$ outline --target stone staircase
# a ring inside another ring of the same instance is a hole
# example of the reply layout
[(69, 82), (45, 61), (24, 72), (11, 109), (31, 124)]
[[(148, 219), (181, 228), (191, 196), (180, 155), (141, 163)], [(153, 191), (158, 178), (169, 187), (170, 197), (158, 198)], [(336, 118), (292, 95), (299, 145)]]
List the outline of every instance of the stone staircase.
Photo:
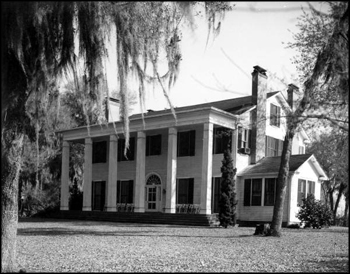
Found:
[(217, 218), (217, 214), (206, 215), (204, 214), (190, 214), (178, 213), (174, 214), (157, 212), (153, 213), (147, 212), (143, 213), (123, 212), (116, 212), (94, 211), (70, 211), (61, 211), (46, 217), (52, 218), (81, 220), (102, 221), (130, 223), (158, 224), (180, 225), (193, 226), (209, 226), (214, 227), (219, 225), (219, 222)]

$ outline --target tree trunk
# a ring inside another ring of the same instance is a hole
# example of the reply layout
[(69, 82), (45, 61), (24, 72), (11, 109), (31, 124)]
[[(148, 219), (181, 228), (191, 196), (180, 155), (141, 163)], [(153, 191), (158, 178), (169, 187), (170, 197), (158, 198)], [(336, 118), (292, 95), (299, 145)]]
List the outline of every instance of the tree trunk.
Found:
[(1, 102), (2, 107), (1, 112), (1, 193), (1, 272), (12, 272), (16, 271), (16, 243), (18, 216), (18, 182), (22, 156), (23, 138), (24, 126), (29, 123), (25, 115), (25, 107), (27, 84), (26, 78), (21, 67), (13, 53), (6, 46), (2, 46), (1, 50), (2, 64), (1, 62), (2, 79)]
[(337, 196), (333, 211), (333, 222), (335, 226), (336, 224), (337, 211), (339, 204), (340, 200), (344, 190), (345, 190), (346, 187), (342, 182), (339, 187)]
[(292, 145), (293, 138), (296, 130), (292, 129), (287, 131), (283, 145), (283, 149), (281, 159), (281, 163), (279, 171), (277, 184), (276, 195), (276, 201), (274, 207), (273, 217), (271, 227), (271, 235), (279, 237), (281, 236), (281, 232), (283, 217), (283, 209), (286, 193), (288, 183), (289, 173), (289, 161), (291, 153)]
[[(21, 162), (21, 156), (23, 141), (23, 134), (19, 134), (13, 137), (12, 144), (7, 153), (2, 156), (2, 195), (1, 202), (2, 224), (1, 262), (1, 272), (12, 272), (16, 271), (16, 241), (18, 217), (18, 180)], [(7, 132), (2, 136), (7, 139), (11, 133)], [(2, 144), (2, 149), (5, 150), (8, 144)]]

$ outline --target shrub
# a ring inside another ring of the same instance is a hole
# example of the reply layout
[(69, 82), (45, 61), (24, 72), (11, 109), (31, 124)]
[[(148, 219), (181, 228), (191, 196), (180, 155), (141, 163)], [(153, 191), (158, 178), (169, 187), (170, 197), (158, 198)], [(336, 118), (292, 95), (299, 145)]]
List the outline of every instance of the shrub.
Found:
[(308, 197), (303, 199), (303, 204), (300, 209), (296, 216), (301, 222), (305, 224), (305, 227), (320, 228), (325, 227), (323, 226), (328, 226), (332, 223), (333, 215), (332, 211), (328, 207), (327, 205), (320, 201), (315, 199), (314, 195), (310, 194)]

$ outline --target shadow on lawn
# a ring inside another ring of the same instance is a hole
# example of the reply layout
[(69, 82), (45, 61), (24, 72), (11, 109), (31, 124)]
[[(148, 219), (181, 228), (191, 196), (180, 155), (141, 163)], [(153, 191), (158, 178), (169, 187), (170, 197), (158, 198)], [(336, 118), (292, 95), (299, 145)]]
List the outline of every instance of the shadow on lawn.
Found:
[(148, 237), (166, 237), (189, 238), (225, 238), (227, 239), (232, 238), (253, 237), (257, 237), (253, 235), (236, 235), (222, 236), (200, 235), (183, 235), (168, 233), (170, 234), (157, 234), (160, 233), (154, 230), (150, 231), (145, 230), (139, 231), (122, 230), (122, 231), (99, 231), (75, 229), (70, 229), (58, 227), (54, 227), (50, 228), (18, 228), (17, 233), (18, 236), (85, 236), (108, 236), (123, 237), (127, 236)]
[(325, 258), (320, 261), (314, 260), (310, 260), (309, 262), (317, 264), (320, 267), (325, 271), (328, 272), (342, 272), (349, 273), (349, 264), (348, 255), (342, 254), (336, 254), (336, 256), (335, 257), (330, 255), (322, 257)]

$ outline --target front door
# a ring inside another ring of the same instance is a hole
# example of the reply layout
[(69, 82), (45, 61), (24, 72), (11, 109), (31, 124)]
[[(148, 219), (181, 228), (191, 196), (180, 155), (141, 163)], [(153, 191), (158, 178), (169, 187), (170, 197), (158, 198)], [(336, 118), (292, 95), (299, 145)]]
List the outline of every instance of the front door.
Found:
[(105, 181), (96, 181), (94, 182), (93, 183), (93, 210), (103, 211), (104, 210), (105, 202)]
[(145, 210), (148, 211), (161, 211), (161, 198), (162, 194), (161, 193), (161, 183), (160, 179), (158, 175), (153, 174), (148, 177), (146, 184), (146, 189)]

